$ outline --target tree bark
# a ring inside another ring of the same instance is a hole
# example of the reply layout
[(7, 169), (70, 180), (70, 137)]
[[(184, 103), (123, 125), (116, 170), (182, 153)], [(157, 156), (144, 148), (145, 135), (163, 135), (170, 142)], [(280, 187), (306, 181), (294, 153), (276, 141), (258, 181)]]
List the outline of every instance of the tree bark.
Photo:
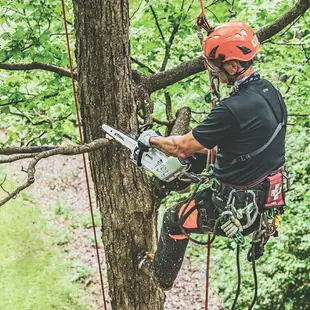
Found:
[[(138, 244), (147, 244), (149, 248), (154, 248), (156, 239), (153, 193), (149, 189), (145, 175), (130, 162), (128, 151), (116, 143), (110, 143), (107, 147), (99, 151), (92, 152), (89, 156), (92, 176), (95, 187), (97, 203), (102, 215), (103, 230), (103, 239), (108, 270), (109, 293), (112, 300), (112, 310), (163, 310), (164, 295), (150, 278), (138, 272), (134, 258), (134, 250)], [(130, 60), (129, 35), (129, 5), (127, 0), (97, 0), (85, 1), (75, 0), (74, 4), (77, 45), (76, 52), (78, 68), (79, 95), (86, 142), (103, 137), (102, 124), (106, 123), (125, 132), (137, 133), (136, 107), (143, 99), (134, 97), (141, 92), (136, 91), (132, 78), (132, 72)]]

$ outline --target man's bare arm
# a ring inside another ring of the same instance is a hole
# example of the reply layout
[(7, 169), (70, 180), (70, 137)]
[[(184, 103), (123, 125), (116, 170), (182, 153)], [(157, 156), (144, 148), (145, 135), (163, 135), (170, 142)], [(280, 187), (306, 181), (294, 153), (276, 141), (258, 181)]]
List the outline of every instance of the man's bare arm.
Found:
[(207, 153), (208, 150), (203, 146), (193, 137), (192, 132), (189, 132), (188, 134), (181, 136), (170, 136), (166, 137), (156, 136), (151, 137), (149, 141), (152, 146), (157, 148), (165, 153), (165, 154), (179, 158), (186, 158), (193, 155), (195, 153)]

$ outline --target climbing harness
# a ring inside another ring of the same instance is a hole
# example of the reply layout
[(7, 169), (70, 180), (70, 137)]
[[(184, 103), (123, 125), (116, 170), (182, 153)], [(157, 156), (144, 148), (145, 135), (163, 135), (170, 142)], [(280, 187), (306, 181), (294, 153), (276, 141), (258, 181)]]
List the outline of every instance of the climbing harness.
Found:
[[(220, 227), (227, 237), (235, 241), (237, 245), (236, 258), (238, 277), (238, 283), (233, 303), (231, 310), (235, 310), (240, 293), (241, 281), (240, 258), (240, 251), (241, 247), (244, 243), (244, 237), (243, 233), (247, 230), (253, 228), (257, 225), (256, 229), (247, 233), (252, 233), (252, 237), (251, 246), (247, 255), (247, 260), (252, 263), (252, 268), (254, 283), (254, 293), (252, 301), (248, 309), (253, 309), (257, 299), (258, 289), (258, 283), (256, 269), (256, 260), (260, 258), (264, 252), (264, 247), (268, 240), (272, 236), (277, 237), (279, 230), (279, 217), (284, 211), (285, 200), (282, 192), (276, 191), (278, 182), (282, 182), (288, 179), (285, 168), (274, 171), (266, 176), (251, 187), (241, 188), (235, 188), (224, 184), (220, 184), (216, 179), (212, 177), (212, 169), (205, 174), (196, 176), (201, 179), (186, 202), (182, 207), (179, 216), (179, 226), (183, 235), (196, 244), (208, 246), (206, 276), (206, 309), (208, 309), (208, 295), (209, 283), (208, 279), (210, 275), (209, 269), (210, 265), (210, 253), (211, 245), (214, 241)], [(195, 210), (197, 210), (201, 200), (196, 201), (192, 204), (194, 197), (200, 188), (207, 189), (213, 192), (213, 197), (220, 196), (220, 200), (212, 199), (216, 207), (221, 210), (219, 216), (215, 222), (211, 236), (210, 232), (211, 228), (208, 225), (206, 209), (201, 208), (198, 217), (198, 226), (201, 230), (205, 227), (208, 232), (208, 241), (201, 241), (193, 238), (190, 234), (186, 232), (183, 226), (185, 222)], [(219, 200), (223, 203), (218, 204)]]
[[(82, 131), (77, 95), (75, 84), (74, 74), (73, 69), (71, 52), (69, 38), (67, 25), (66, 12), (64, 0), (61, 0), (62, 6), (62, 14), (63, 16), (65, 33), (67, 49), (68, 56), (70, 69), (70, 73), (72, 82), (72, 87), (74, 99), (76, 115), (78, 124), (79, 136), (79, 141), (82, 146), (84, 141)], [(85, 154), (83, 152), (83, 161), (85, 177), (87, 188), (89, 204), (92, 222), (93, 233), (94, 237), (96, 252), (98, 266), (99, 272), (102, 295), (104, 306), (104, 310), (107, 310), (107, 306), (106, 301), (104, 288), (102, 272), (101, 267), (101, 263), (97, 238), (95, 221), (94, 219), (94, 215), (90, 190), (90, 184), (89, 180)]]

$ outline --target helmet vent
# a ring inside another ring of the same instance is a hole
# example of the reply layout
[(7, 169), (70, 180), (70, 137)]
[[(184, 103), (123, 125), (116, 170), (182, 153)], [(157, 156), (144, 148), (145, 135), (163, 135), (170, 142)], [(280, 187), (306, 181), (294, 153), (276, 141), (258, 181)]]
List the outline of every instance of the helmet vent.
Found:
[(252, 51), (248, 48), (244, 46), (237, 46), (242, 52), (244, 55), (250, 54)]
[(211, 58), (215, 58), (216, 54), (216, 52), (219, 46), (217, 44), (217, 46), (213, 48), (209, 54), (210, 59)]
[(242, 36), (246, 36), (247, 34), (248, 33), (244, 30), (241, 30), (240, 32)]

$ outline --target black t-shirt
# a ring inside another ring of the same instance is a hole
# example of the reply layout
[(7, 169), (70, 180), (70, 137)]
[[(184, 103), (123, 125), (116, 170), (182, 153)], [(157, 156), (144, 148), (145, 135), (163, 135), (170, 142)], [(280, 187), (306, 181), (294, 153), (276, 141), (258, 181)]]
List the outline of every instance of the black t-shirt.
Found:
[[(258, 180), (270, 172), (284, 165), (285, 161), (285, 126), (266, 149), (256, 156), (251, 157), (250, 159), (232, 164), (232, 161), (239, 156), (251, 153), (264, 145), (272, 136), (278, 124), (284, 120), (286, 125), (287, 115), (286, 108), (282, 99), (282, 104), (276, 90), (267, 80), (260, 79), (257, 74), (254, 80), (250, 78), (239, 85), (238, 90), (232, 93), (230, 97), (226, 98), (214, 107), (206, 120), (192, 131), (193, 135), (198, 142), (209, 149), (218, 146), (218, 151), (215, 162), (214, 169), (215, 176), (223, 182), (235, 185), (248, 185)], [(267, 104), (266, 98), (271, 106)]]

